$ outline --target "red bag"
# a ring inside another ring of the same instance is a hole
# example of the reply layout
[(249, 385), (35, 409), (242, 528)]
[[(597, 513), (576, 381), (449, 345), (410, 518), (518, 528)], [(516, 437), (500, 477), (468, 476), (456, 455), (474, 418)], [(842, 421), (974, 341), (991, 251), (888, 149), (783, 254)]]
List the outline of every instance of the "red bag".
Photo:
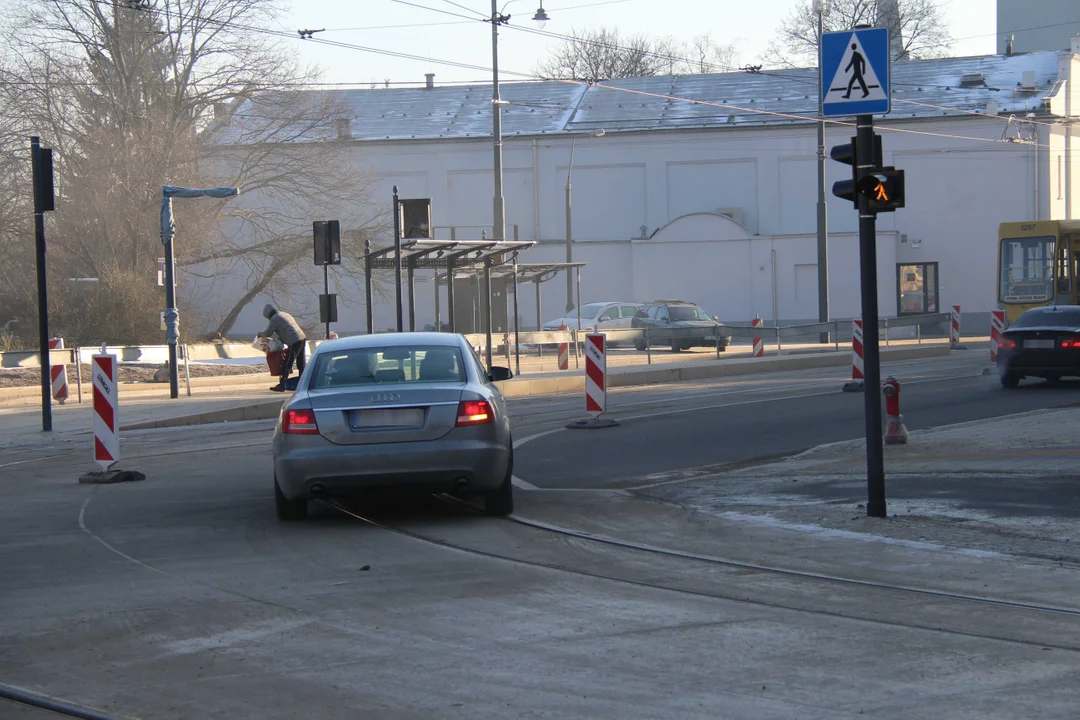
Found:
[(266, 354), (267, 364), (269, 368), (269, 371), (272, 376), (280, 376), (282, 371), (287, 353), (287, 351), (281, 351), (279, 352), (267, 352)]

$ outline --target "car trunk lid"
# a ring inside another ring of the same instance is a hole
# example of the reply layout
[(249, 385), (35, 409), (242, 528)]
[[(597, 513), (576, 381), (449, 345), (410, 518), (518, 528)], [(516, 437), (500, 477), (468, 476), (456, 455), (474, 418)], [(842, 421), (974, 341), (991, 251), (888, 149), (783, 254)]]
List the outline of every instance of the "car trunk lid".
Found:
[(444, 436), (455, 427), (465, 383), (433, 383), (421, 386), (387, 385), (383, 387), (369, 385), (352, 389), (337, 388), (311, 391), (308, 395), (315, 414), (320, 435), (333, 443), (343, 445), (430, 441)]

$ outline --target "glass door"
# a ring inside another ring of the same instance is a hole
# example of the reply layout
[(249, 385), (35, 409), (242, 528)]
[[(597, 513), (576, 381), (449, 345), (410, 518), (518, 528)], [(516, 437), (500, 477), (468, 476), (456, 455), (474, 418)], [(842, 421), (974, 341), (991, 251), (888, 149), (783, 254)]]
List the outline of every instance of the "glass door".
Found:
[(930, 263), (898, 264), (897, 269), (897, 316), (939, 313), (938, 290), (938, 262)]

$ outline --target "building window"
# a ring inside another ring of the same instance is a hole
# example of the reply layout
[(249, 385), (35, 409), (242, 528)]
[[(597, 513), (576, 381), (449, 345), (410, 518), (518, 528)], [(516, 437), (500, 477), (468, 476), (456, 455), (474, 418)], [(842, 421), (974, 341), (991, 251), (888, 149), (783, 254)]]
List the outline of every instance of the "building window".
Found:
[(938, 262), (897, 265), (898, 288), (897, 305), (897, 316), (938, 313)]

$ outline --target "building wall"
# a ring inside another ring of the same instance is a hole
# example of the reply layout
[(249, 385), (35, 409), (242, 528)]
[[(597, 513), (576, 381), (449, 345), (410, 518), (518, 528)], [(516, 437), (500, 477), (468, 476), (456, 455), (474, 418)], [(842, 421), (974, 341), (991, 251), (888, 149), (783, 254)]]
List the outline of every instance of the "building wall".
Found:
[(1077, 3), (1073, 0), (997, 0), (997, 54), (1006, 53), (1006, 45), (1010, 35), (1014, 36), (1013, 53), (1069, 49), (1070, 37), (1080, 33), (1080, 17), (1077, 13)]
[[(615, 133), (576, 140), (572, 176), (574, 260), (589, 263), (582, 273), (582, 300), (648, 301), (662, 296), (697, 301), (722, 319), (741, 322), (756, 316), (782, 322), (816, 320), (816, 132), (811, 125), (644, 133)], [(940, 262), (941, 305), (961, 304), (967, 312), (987, 312), (995, 306), (996, 239), (999, 222), (1029, 218), (1034, 215), (1034, 146), (1000, 142), (1004, 118), (961, 117), (917, 122), (880, 121), (886, 161), (906, 170), (907, 208), (879, 216), (879, 303), (882, 314), (896, 314), (896, 262)], [(354, 143), (346, 147), (351, 159), (374, 175), (374, 194), (341, 211), (343, 219), (388, 210), (394, 184), (402, 197), (431, 197), (437, 238), (475, 239), (492, 233), (491, 139), (478, 138), (438, 142)], [(565, 259), (565, 192), (571, 139), (566, 137), (508, 138), (504, 145), (504, 189), (508, 237), (539, 242), (520, 257), (520, 262), (556, 262)], [(828, 192), (831, 309), (834, 317), (849, 318), (859, 314), (857, 212)], [(364, 328), (363, 278), (358, 268), (342, 267), (331, 270), (341, 295), (339, 332), (358, 332)], [(707, 224), (669, 241), (656, 231), (675, 219), (694, 213), (728, 214), (743, 226), (741, 239)], [(1054, 149), (1039, 149), (1042, 214), (1066, 212), (1056, 198)], [(307, 319), (315, 318), (322, 274), (311, 268), (312, 281), (290, 298), (278, 298)], [(416, 293), (418, 327), (435, 323), (433, 285), (420, 272)], [(560, 277), (542, 285), (545, 319), (561, 314), (566, 303), (566, 281)], [(262, 325), (260, 296), (238, 321), (233, 334), (251, 335)], [(375, 301), (375, 328), (394, 326), (393, 305), (385, 294)], [(524, 328), (535, 325), (535, 296), (531, 287), (519, 299)], [(850, 176), (850, 167), (828, 160), (825, 187)], [(849, 141), (851, 127), (829, 125), (826, 146)], [(772, 251), (777, 251), (776, 290), (778, 312), (773, 310)], [(385, 293), (393, 280), (382, 272), (375, 278)], [(233, 277), (234, 296), (243, 292), (243, 273)], [(888, 132), (890, 125), (909, 132)]]

